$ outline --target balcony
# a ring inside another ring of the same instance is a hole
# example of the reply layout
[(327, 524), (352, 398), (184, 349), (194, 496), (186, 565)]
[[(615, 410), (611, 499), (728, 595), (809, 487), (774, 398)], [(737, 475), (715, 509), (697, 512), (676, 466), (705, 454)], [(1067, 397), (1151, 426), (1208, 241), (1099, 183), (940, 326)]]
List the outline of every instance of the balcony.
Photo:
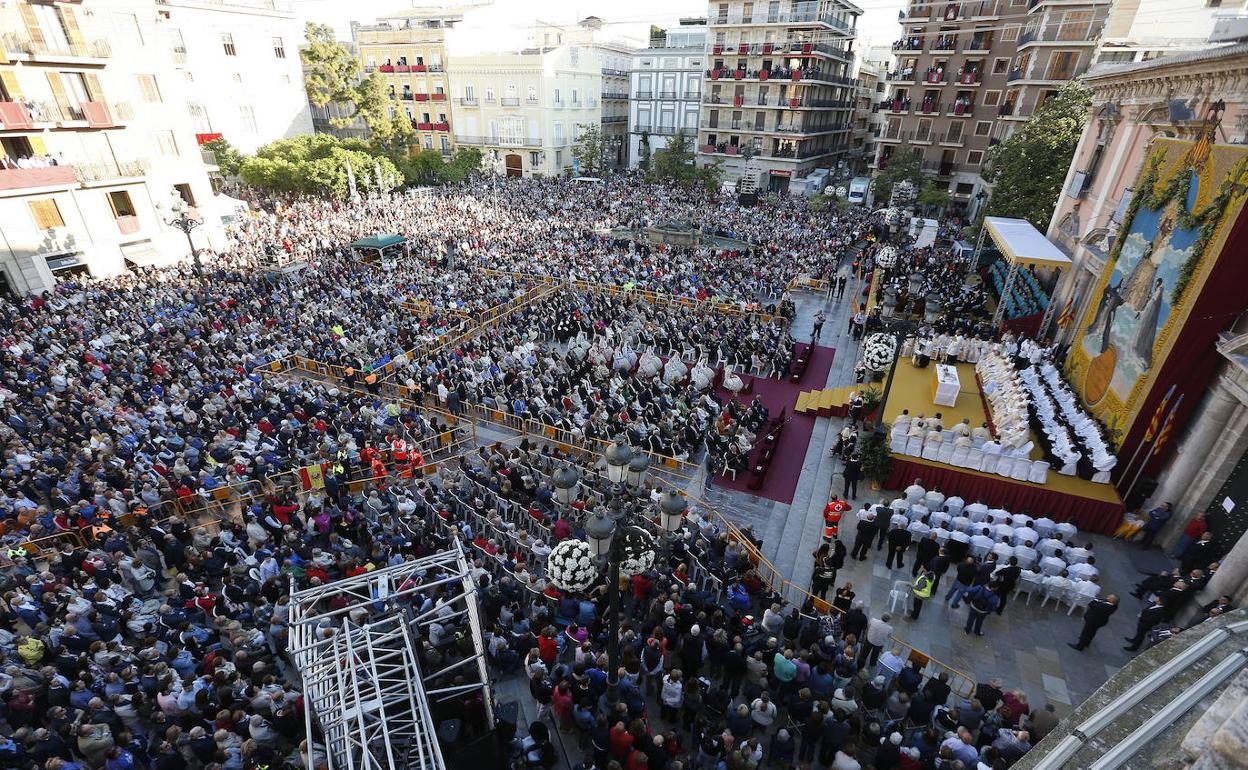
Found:
[[(524, 137), (509, 137), (466, 135), (455, 135), (455, 142), (462, 145), (494, 147), (526, 147), (541, 148), (543, 144), (542, 138)], [(565, 143), (563, 139), (556, 138), (553, 145), (560, 145)]]
[[(628, 100), (630, 96), (626, 93), (620, 92), (603, 92), (601, 96), (602, 100)], [(660, 98), (674, 98), (675, 94), (673, 92), (660, 92)], [(670, 93), (670, 96), (666, 95)]]
[(605, 116), (601, 118), (601, 123), (608, 124), (625, 123), (628, 119), (626, 115), (618, 115), (614, 116)]
[(956, 36), (938, 38), (933, 44), (931, 51), (955, 51), (958, 47), (958, 40)]
[(1025, 73), (1020, 69), (1016, 68), (1016, 69), (1011, 70), (1007, 76), (1007, 82), (1011, 82), (1023, 79)]
[(412, 124), (415, 129), (425, 131), (429, 131), (433, 130), (434, 123), (430, 122), (424, 122), (413, 120)]
[(449, 122), (445, 121), (440, 122), (435, 122), (433, 125), (433, 129), (437, 131), (441, 131), (445, 132), (450, 130)]
[(479, 101), (474, 97), (460, 97), (455, 99), (455, 103), (461, 106), (472, 107), (479, 106)]
[(948, 83), (948, 79), (946, 74), (943, 70), (929, 69), (924, 76), (923, 81), (924, 84), (942, 85)]
[(1014, 114), (1015, 106), (1013, 102), (1005, 102), (1000, 105), (998, 111), (998, 116), (1010, 116)]
[(111, 48), (107, 41), (101, 39), (89, 40), (78, 43), (69, 43), (64, 47), (45, 41), (34, 41), (28, 37), (15, 33), (5, 33), (0, 38), (0, 43), (8, 54), (25, 58), (30, 61), (58, 62), (71, 59), (80, 64), (103, 63), (112, 56)]
[(107, 182), (119, 179), (143, 177), (148, 171), (148, 164), (141, 160), (119, 162), (75, 163), (73, 167), (79, 181), (84, 184), (89, 184), (99, 182)]
[[(635, 94), (637, 99), (651, 99), (655, 97), (652, 91), (639, 91)], [(604, 96), (605, 99), (605, 93)]]
[(957, 76), (956, 82), (961, 85), (977, 86), (981, 84), (982, 80), (980, 72), (975, 71), (973, 72), (964, 72)]
[(0, 102), (0, 130), (29, 130), (34, 128), (34, 122), (30, 113), (26, 106), (17, 102)]
[(1033, 30), (1030, 30), (1025, 32), (1020, 36), (1018, 44), (1020, 47), (1036, 40), (1038, 36), (1037, 32)]
[(603, 67), (600, 71), (602, 75), (622, 77), (629, 77), (629, 71)]
[(412, 70), (411, 66), (406, 64), (398, 64), (393, 66), (393, 71), (396, 73), (410, 73)]
[(920, 36), (915, 36), (896, 41), (892, 45), (893, 51), (919, 51), (924, 49), (924, 38)]
[(73, 165), (58, 165), (36, 168), (0, 169), (0, 191), (31, 189), (49, 187), (75, 186), (78, 181)]
[[(946, 133), (939, 138), (939, 144), (946, 146), (962, 147), (965, 143), (967, 134), (963, 133), (954, 134), (950, 133)], [(954, 124), (958, 125), (962, 124)]]
[(415, 101), (424, 102), (429, 100), (429, 94), (425, 93), (417, 93), (413, 95), (415, 96)]
[(385, 64), (378, 66), (377, 71), (383, 73), (394, 73), (395, 69), (394, 65), (388, 64)]
[(666, 99), (670, 100), (675, 99), (677, 95), (675, 91), (661, 91), (657, 94), (659, 99)]
[(915, 70), (911, 68), (906, 70), (890, 72), (885, 75), (885, 80), (895, 82), (904, 82), (908, 83), (915, 82), (917, 76)]
[(445, 71), (443, 65), (437, 64), (430, 64), (428, 67), (428, 71), (431, 73), (441, 73)]
[(520, 101), (518, 97), (501, 97), (500, 102), (501, 106), (506, 107), (515, 107), (519, 106), (519, 101)]
[(134, 234), (140, 231), (141, 225), (137, 216), (131, 215), (116, 216), (116, 220), (120, 233), (124, 235), (129, 235)]
[(940, 176), (953, 176), (955, 164), (950, 161), (923, 161), (921, 167), (924, 172), (931, 173)]
[(399, 96), (399, 100), (409, 101), (413, 101), (413, 94), (409, 92), (405, 92)]
[(951, 106), (950, 111), (946, 114), (949, 116), (959, 117), (972, 115), (975, 107), (974, 101), (969, 99), (956, 99)]
[(430, 95), (432, 101), (446, 101), (447, 97), (445, 93), (440, 92), (436, 92)]
[(918, 108), (917, 112), (924, 114), (938, 114), (940, 111), (940, 100), (929, 100), (925, 99)]

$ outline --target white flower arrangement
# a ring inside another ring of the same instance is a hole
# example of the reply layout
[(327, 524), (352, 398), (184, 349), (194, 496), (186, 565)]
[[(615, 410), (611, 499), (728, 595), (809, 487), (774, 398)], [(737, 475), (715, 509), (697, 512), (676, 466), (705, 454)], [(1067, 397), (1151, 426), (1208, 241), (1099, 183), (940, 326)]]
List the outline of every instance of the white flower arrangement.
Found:
[(898, 258), (898, 252), (896, 248), (890, 245), (885, 245), (875, 254), (874, 261), (876, 266), (885, 269), (890, 269), (896, 266)]
[(875, 333), (866, 338), (863, 346), (862, 361), (866, 368), (873, 371), (882, 371), (892, 363), (896, 353), (895, 340), (891, 335), (883, 333)]
[(567, 539), (555, 546), (548, 555), (546, 565), (549, 581), (564, 590), (575, 592), (584, 591), (592, 585), (600, 574), (595, 564), (588, 544), (581, 540)]
[(623, 556), (620, 566), (620, 573), (622, 577), (631, 577), (651, 569), (654, 565), (657, 545), (653, 537), (644, 530), (634, 527), (629, 527), (624, 531), (622, 544)]

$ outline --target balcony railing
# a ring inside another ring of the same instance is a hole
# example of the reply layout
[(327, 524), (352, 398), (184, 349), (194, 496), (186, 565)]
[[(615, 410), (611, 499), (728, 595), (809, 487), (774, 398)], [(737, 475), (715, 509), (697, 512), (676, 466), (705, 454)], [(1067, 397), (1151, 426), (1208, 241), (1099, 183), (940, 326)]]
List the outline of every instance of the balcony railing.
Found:
[(109, 180), (144, 176), (148, 171), (148, 165), (146, 161), (140, 160), (118, 162), (112, 161), (105, 162), (79, 163), (72, 164), (78, 179), (81, 183), (89, 183)]
[(501, 106), (508, 107), (508, 106), (512, 107), (519, 106), (519, 97), (501, 97), (500, 102)]
[(84, 41), (80, 43), (69, 42), (62, 46), (45, 41), (35, 41), (26, 36), (15, 33), (5, 33), (0, 38), (0, 42), (6, 51), (12, 54), (25, 55), (35, 59), (46, 57), (88, 59), (106, 59), (112, 56), (111, 48), (107, 41), (100, 39)]
[(982, 81), (980, 72), (964, 72), (957, 76), (957, 83), (963, 85), (979, 85)]
[(695, 129), (684, 129), (672, 126), (656, 126), (649, 124), (639, 124), (633, 129), (632, 133), (640, 133), (644, 132), (654, 135), (674, 135), (679, 131), (686, 131), (686, 133), (694, 133)]
[[(603, 100), (625, 100), (629, 99), (629, 94), (622, 92), (603, 92), (601, 96)], [(669, 92), (660, 92), (660, 98), (674, 98), (665, 96), (663, 95)]]
[(946, 133), (939, 138), (939, 143), (943, 145), (957, 146), (960, 147), (965, 145), (966, 133), (955, 134)]
[(998, 114), (1001, 116), (1010, 116), (1014, 114), (1015, 106), (1013, 102), (1006, 102), (999, 105)]
[(608, 124), (622, 123), (627, 122), (628, 117), (625, 115), (616, 115), (614, 116), (603, 116), (601, 119), (601, 123)]
[(654, 98), (653, 91), (639, 91), (635, 93), (637, 99), (650, 99)]
[[(497, 147), (543, 147), (542, 138), (524, 137), (509, 137), (466, 135), (456, 135), (454, 141), (458, 144)], [(559, 139), (554, 144), (560, 144)]]
[(924, 114), (936, 114), (940, 112), (940, 100), (928, 100), (924, 99), (917, 108), (919, 113)]
[(629, 76), (629, 72), (625, 70), (621, 70), (603, 67), (601, 70), (601, 75), (625, 77)]
[(446, 93), (440, 92), (435, 92), (429, 95), (433, 101), (446, 101), (447, 97)]
[(973, 100), (957, 99), (950, 106), (950, 110), (949, 114), (955, 116), (960, 116), (969, 115), (973, 113), (975, 105)]
[(953, 174), (955, 165), (953, 162), (937, 161), (923, 161), (921, 167), (923, 171), (943, 176), (949, 176)]
[(1037, 39), (1038, 33), (1035, 31), (1026, 31), (1020, 36), (1018, 45), (1021, 46), (1031, 42)]
[(685, 100), (696, 100), (700, 99), (701, 95), (701, 91), (684, 91), (682, 97)]
[(461, 97), (456, 98), (455, 103), (464, 106), (479, 106), (479, 101), (474, 97)]
[(657, 98), (664, 99), (676, 99), (676, 91), (660, 91)]

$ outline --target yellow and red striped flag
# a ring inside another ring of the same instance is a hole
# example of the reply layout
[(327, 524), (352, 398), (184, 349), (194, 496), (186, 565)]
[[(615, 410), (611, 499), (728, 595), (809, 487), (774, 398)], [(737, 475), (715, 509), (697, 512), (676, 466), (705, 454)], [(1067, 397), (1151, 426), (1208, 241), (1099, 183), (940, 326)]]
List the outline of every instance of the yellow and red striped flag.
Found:
[(1154, 438), (1159, 428), (1168, 403), (1175, 389), (1176, 385), (1171, 386), (1154, 412), (1151, 418), (1147, 429), (1143, 439), (1144, 443), (1151, 442)]
[(1064, 306), (1057, 319), (1057, 323), (1060, 328), (1064, 328), (1070, 324), (1074, 319), (1074, 309), (1076, 302), (1076, 298), (1073, 292)]
[(1173, 429), (1174, 417), (1183, 399), (1183, 394), (1181, 394), (1168, 414), (1155, 443), (1152, 454), (1156, 456), (1170, 439)]

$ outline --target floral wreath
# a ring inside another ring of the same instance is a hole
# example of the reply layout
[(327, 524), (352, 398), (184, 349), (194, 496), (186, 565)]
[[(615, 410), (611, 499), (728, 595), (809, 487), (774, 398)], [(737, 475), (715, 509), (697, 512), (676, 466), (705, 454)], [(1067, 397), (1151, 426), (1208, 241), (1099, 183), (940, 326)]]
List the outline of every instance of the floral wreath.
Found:
[(890, 269), (896, 266), (898, 258), (898, 252), (896, 248), (890, 245), (884, 245), (876, 254), (874, 258), (875, 265), (884, 269)]
[(654, 567), (657, 545), (655, 539), (646, 531), (636, 527), (629, 527), (624, 531), (622, 544), (623, 556), (620, 566), (620, 573), (622, 577), (631, 577), (642, 573)]
[(568, 539), (561, 542), (552, 549), (547, 558), (547, 571), (549, 580), (561, 589), (573, 592), (585, 591), (598, 579), (598, 570), (594, 563), (589, 545), (582, 540)]
[(867, 337), (863, 346), (862, 359), (863, 364), (870, 370), (881, 371), (891, 364), (895, 355), (895, 340), (891, 335), (883, 333), (876, 333)]

